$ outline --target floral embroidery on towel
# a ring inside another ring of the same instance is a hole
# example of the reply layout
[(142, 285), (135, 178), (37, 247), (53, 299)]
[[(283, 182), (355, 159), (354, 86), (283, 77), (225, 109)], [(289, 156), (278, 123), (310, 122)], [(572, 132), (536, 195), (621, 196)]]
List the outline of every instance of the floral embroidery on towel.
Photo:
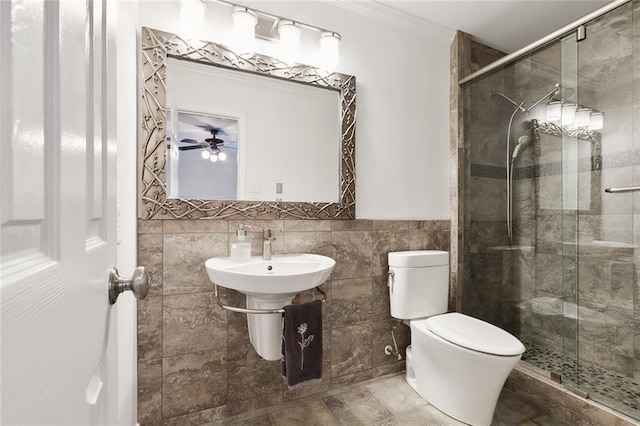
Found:
[(301, 364), (300, 369), (304, 371), (304, 349), (314, 340), (314, 335), (309, 335), (306, 339), (304, 335), (308, 328), (307, 323), (301, 323), (298, 328), (298, 332), (301, 336), (301, 341), (297, 343), (301, 346)]

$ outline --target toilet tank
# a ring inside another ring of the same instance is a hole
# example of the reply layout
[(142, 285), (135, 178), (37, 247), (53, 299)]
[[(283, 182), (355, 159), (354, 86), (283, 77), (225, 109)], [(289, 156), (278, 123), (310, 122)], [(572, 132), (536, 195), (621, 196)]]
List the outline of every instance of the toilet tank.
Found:
[(422, 250), (420, 251), (410, 251), (392, 252), (388, 254), (389, 272), (388, 283), (390, 298), (390, 304), (391, 316), (398, 319), (414, 319), (431, 316), (447, 312), (448, 304), (449, 276), (449, 253), (445, 251)]

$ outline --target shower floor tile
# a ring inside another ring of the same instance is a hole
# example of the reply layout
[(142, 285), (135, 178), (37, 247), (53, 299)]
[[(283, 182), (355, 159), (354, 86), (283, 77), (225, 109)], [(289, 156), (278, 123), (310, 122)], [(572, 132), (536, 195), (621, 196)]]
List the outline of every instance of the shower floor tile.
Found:
[(640, 418), (640, 383), (630, 378), (594, 365), (582, 362), (579, 366), (575, 359), (564, 356), (547, 348), (525, 342), (527, 350), (521, 359), (533, 366), (550, 373), (552, 372), (561, 374), (565, 383), (579, 383), (579, 389), (588, 392), (591, 399), (600, 402), (628, 415), (635, 418)]
[[(282, 426), (313, 425), (321, 426), (342, 425), (387, 426), (397, 425), (404, 426), (444, 425), (459, 426), (466, 425), (444, 414), (418, 396), (406, 383), (402, 374), (392, 374), (346, 387), (328, 391), (298, 400), (246, 413), (219, 421), (213, 424)], [(494, 416), (492, 426), (529, 426), (544, 425), (565, 426), (564, 422), (552, 417), (548, 407), (537, 404), (535, 400), (514, 392), (507, 388), (503, 388)]]

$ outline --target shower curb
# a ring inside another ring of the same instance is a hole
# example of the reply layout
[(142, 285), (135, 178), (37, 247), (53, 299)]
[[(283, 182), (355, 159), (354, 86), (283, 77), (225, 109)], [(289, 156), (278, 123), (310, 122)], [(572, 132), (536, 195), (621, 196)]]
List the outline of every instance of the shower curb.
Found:
[(544, 398), (548, 400), (549, 412), (557, 418), (564, 418), (567, 424), (576, 424), (578, 420), (601, 425), (632, 426), (640, 426), (640, 421), (634, 419), (592, 400), (581, 397), (571, 391), (535, 369), (526, 365), (521, 361), (514, 369), (506, 382), (505, 387), (517, 393), (524, 393), (533, 398)]

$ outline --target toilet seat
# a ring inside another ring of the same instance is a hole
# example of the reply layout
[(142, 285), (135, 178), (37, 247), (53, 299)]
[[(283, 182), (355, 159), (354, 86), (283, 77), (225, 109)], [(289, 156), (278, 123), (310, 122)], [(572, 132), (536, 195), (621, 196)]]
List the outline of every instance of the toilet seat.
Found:
[(520, 356), (525, 350), (524, 345), (515, 337), (509, 333), (493, 325), (469, 316), (458, 313), (447, 313), (411, 322), (418, 328), (425, 328), (445, 340), (455, 345), (475, 351), (498, 356)]

